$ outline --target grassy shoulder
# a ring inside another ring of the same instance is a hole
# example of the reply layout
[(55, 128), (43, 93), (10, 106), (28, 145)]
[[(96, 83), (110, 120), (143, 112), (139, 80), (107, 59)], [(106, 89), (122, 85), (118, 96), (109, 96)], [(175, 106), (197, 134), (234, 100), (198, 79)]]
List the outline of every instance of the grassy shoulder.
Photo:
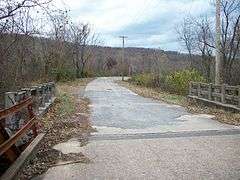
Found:
[(220, 122), (233, 125), (240, 126), (240, 113), (234, 113), (226, 111), (216, 108), (212, 107), (208, 107), (202, 104), (199, 104), (192, 101), (189, 101), (186, 97), (181, 95), (173, 94), (163, 91), (159, 88), (153, 88), (137, 85), (132, 82), (131, 83), (126, 81), (119, 81), (118, 83), (123, 86), (144, 97), (151, 98), (173, 104), (180, 105), (186, 108), (189, 112), (193, 113), (214, 115), (215, 117), (214, 119)]
[(183, 96), (174, 94), (168, 93), (164, 91), (160, 91), (159, 89), (155, 88), (148, 87), (137, 85), (133, 83), (131, 83), (127, 81), (118, 81), (119, 84), (127, 88), (140, 95), (144, 97), (151, 98), (162, 101), (169, 103), (178, 105), (182, 105), (187, 103), (187, 98)]
[(89, 82), (93, 79), (79, 79), (71, 82), (59, 83), (57, 85), (57, 97), (53, 105), (50, 109), (48, 113), (40, 120), (40, 130), (46, 134), (43, 140), (39, 145), (36, 153), (22, 170), (17, 177), (17, 179), (31, 179), (31, 178), (42, 174), (47, 171), (51, 167), (57, 165), (57, 163), (62, 162), (76, 161), (86, 163), (90, 160), (81, 153), (75, 154), (70, 154), (66, 155), (54, 149), (53, 146), (63, 142), (65, 142), (72, 138), (76, 137), (81, 140), (82, 145), (86, 144), (87, 138), (90, 133), (94, 131), (89, 120), (89, 100), (80, 95), (83, 94), (85, 88), (88, 82)]

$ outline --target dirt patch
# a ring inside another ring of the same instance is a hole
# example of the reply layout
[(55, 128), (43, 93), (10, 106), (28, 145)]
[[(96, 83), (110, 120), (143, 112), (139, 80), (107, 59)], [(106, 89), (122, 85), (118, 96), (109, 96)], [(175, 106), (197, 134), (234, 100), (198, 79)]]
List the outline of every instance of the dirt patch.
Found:
[(144, 87), (140, 86), (124, 81), (118, 81), (119, 84), (144, 97), (151, 98), (173, 104), (182, 105), (180, 106), (186, 107), (189, 112), (193, 113), (214, 115), (215, 117), (214, 119), (220, 122), (232, 125), (240, 126), (240, 113), (235, 113), (223, 110), (218, 108), (206, 106), (204, 104), (200, 104), (193, 101), (189, 101), (186, 97), (180, 95), (172, 94), (162, 91), (160, 89)]
[(94, 80), (94, 78), (81, 78), (83, 79), (78, 79), (74, 81), (66, 82), (62, 82), (57, 84), (59, 94), (60, 93), (67, 93), (72, 95), (76, 97), (81, 96), (83, 96), (84, 90), (86, 86), (90, 81)]
[[(24, 167), (19, 173), (16, 179), (30, 179), (34, 177), (42, 174), (47, 171), (50, 167), (58, 165), (60, 163), (78, 162), (86, 163), (90, 160), (81, 153), (72, 153), (66, 155), (52, 148), (55, 145), (68, 141), (69, 139), (77, 137), (81, 143), (82, 146), (86, 144), (88, 140), (90, 133), (96, 131), (91, 126), (89, 118), (90, 113), (89, 108), (89, 99), (84, 98), (80, 95), (80, 91), (84, 91), (85, 86), (91, 79), (83, 81), (78, 80), (78, 82), (61, 83), (58, 87), (59, 94), (55, 103), (47, 114), (40, 122), (40, 129), (46, 134), (43, 140), (38, 146), (37, 152), (35, 154)], [(76, 99), (75, 94), (78, 87), (83, 87), (78, 89), (79, 95)], [(70, 83), (72, 88), (68, 88)]]

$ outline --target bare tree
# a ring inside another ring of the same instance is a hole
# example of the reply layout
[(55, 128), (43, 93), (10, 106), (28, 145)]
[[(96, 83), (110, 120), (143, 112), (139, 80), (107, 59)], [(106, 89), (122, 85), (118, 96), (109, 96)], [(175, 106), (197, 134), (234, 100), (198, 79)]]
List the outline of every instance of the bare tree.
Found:
[(112, 70), (114, 67), (115, 66), (118, 64), (117, 62), (113, 57), (109, 56), (108, 56), (104, 65), (104, 68), (108, 71)]
[[(184, 44), (188, 52), (190, 61), (190, 67), (193, 67), (197, 69), (203, 73), (208, 80), (209, 82), (211, 79), (211, 68), (213, 51), (213, 47), (214, 39), (212, 33), (212, 28), (209, 21), (208, 17), (204, 16), (203, 16), (199, 18), (195, 18), (188, 16), (188, 17), (184, 19), (179, 29), (178, 30), (179, 38)], [(197, 61), (193, 53), (201, 54), (201, 61)]]
[(76, 71), (77, 77), (83, 77), (84, 75), (87, 62), (88, 62), (92, 55), (92, 49), (93, 48), (89, 47), (95, 45), (97, 41), (96, 36), (91, 34), (91, 30), (89, 24), (86, 24), (80, 23), (78, 24), (73, 24), (71, 27), (71, 41), (73, 42), (74, 52), (74, 62), (76, 67)]
[(197, 51), (201, 52), (202, 61), (202, 70), (204, 74), (208, 81), (211, 81), (211, 67), (213, 60), (213, 56), (214, 38), (212, 32), (212, 28), (209, 21), (208, 17), (202, 17), (195, 23), (196, 29), (196, 41), (197, 47), (196, 45)]
[[(240, 2), (237, 0), (221, 0), (221, 17), (222, 21), (221, 26), (221, 49), (220, 49), (222, 61), (223, 62), (221, 75), (225, 83), (231, 83), (233, 70), (232, 72), (233, 65), (237, 59), (236, 57), (239, 52), (240, 40), (239, 36), (240, 22)], [(214, 28), (211, 25), (209, 18), (205, 17), (205, 18), (201, 17), (196, 20), (192, 21), (188, 18), (184, 20), (178, 31), (180, 38), (185, 44), (187, 51), (188, 49), (189, 56), (192, 56), (193, 51), (201, 53), (203, 65), (206, 77), (209, 78), (210, 76), (210, 68), (212, 60), (213, 52), (215, 48)]]
[(221, 49), (223, 61), (224, 73), (223, 71), (224, 82), (228, 82), (231, 80), (232, 76), (232, 68), (233, 64), (236, 59), (236, 55), (239, 53), (240, 49), (240, 40), (239, 36), (240, 26), (240, 1), (236, 0), (224, 0), (221, 2), (222, 12), (222, 30), (221, 45)]
[(196, 43), (195, 45), (196, 40), (195, 35), (195, 29), (192, 17), (188, 16), (189, 17), (184, 18), (183, 22), (176, 29), (179, 36), (180, 41), (182, 41), (188, 52), (190, 61), (190, 66), (193, 67), (193, 55), (195, 47)]
[[(67, 55), (68, 55), (66, 52), (68, 48), (68, 43), (67, 43), (69, 31), (70, 23), (69, 24), (70, 18), (67, 10), (56, 9), (58, 10), (48, 11), (49, 17), (49, 22), (50, 20), (52, 26), (50, 31), (51, 32), (47, 33), (47, 37), (51, 39), (51, 42), (48, 41), (48, 43), (44, 42), (46, 41), (44, 38), (42, 43), (46, 45), (47, 45), (48, 50), (48, 54), (46, 55), (45, 53), (45, 70), (49, 69), (50, 63), (52, 69), (57, 72), (63, 70), (68, 62), (69, 64), (68, 59)], [(52, 45), (50, 46), (49, 47), (49, 42)], [(46, 49), (46, 46), (45, 48), (42, 49)]]
[[(37, 32), (36, 23), (32, 16), (33, 12), (33, 8), (42, 7), (46, 5), (51, 1), (43, 0), (38, 1), (32, 0), (21, 0), (23, 1), (15, 0), (0, 0), (0, 59), (1, 65), (0, 69), (1, 73), (0, 81), (4, 81), (4, 83), (10, 83), (14, 84), (19, 80), (21, 81), (23, 77), (23, 74), (27, 74), (26, 58), (30, 58), (32, 54), (32, 40), (31, 36), (35, 35)], [(3, 80), (8, 79), (8, 82)]]
[(50, 3), (53, 0), (23, 0), (19, 1), (15, 0), (0, 0), (0, 21), (7, 19), (14, 16), (18, 13), (23, 9), (30, 8), (38, 6), (42, 6)]

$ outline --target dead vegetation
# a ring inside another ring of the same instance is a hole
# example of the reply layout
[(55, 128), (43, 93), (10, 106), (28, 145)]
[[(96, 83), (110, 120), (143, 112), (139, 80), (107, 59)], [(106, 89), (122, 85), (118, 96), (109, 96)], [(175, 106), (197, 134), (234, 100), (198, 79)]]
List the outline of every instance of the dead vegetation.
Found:
[(16, 179), (31, 179), (31, 178), (42, 174), (47, 171), (50, 167), (57, 166), (58, 163), (63, 164), (68, 163), (73, 161), (80, 163), (88, 163), (89, 159), (80, 153), (74, 154), (64, 154), (54, 149), (53, 150), (53, 146), (60, 143), (65, 142), (74, 137), (78, 138), (82, 145), (86, 144), (88, 140), (88, 135), (94, 130), (91, 126), (89, 119), (89, 109), (88, 107), (89, 103), (88, 99), (81, 97), (75, 98), (75, 93), (78, 91), (83, 91), (86, 84), (92, 79), (83, 79), (72, 82), (58, 84), (58, 96), (54, 104), (50, 110), (47, 114), (41, 121), (41, 130), (46, 134), (44, 138), (38, 146), (37, 152), (34, 155), (24, 168), (20, 172)]
[(186, 107), (189, 112), (203, 114), (208, 114), (213, 115), (216, 117), (214, 119), (220, 122), (233, 125), (240, 126), (240, 113), (235, 113), (228, 111), (223, 110), (215, 107), (210, 107), (191, 101), (190, 101), (185, 97), (180, 95), (172, 94), (162, 91), (160, 89), (144, 87), (133, 84), (132, 83), (119, 81), (119, 83), (123, 86), (144, 97), (151, 98), (161, 101), (167, 102), (168, 103), (180, 105)]

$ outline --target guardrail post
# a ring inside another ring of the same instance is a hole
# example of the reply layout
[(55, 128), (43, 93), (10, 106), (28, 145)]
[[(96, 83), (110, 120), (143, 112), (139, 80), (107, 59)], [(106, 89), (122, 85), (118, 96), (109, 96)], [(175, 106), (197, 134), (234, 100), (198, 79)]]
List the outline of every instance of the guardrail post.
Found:
[[(15, 114), (15, 123), (17, 124), (18, 128), (21, 128), (25, 123), (25, 119), (27, 119), (27, 116), (26, 109), (22, 109), (22, 110)], [(16, 95), (16, 101), (19, 103), (24, 100), (28, 97), (29, 97), (29, 93), (26, 87), (26, 90), (22, 91), (24, 90), (19, 91)], [(23, 139), (25, 138), (20, 138)]]
[(50, 86), (47, 82), (46, 87), (46, 103), (48, 103), (52, 100), (51, 99)]
[[(32, 104), (31, 104), (26, 108), (28, 108), (29, 118), (31, 120), (33, 120), (31, 119), (35, 117), (33, 110)], [(36, 123), (35, 121), (33, 127), (32, 125), (33, 136), (36, 137), (37, 137), (37, 128)]]
[(224, 105), (226, 102), (226, 85), (224, 84), (222, 84), (221, 89), (221, 101)]
[(48, 85), (49, 83), (50, 91), (50, 95), (51, 99), (50, 99), (52, 103), (53, 98), (55, 95), (55, 86), (54, 82), (49, 82)]
[(26, 95), (25, 99), (26, 98), (31, 96), (31, 89), (29, 88), (22, 88), (21, 91), (25, 91), (25, 97)]
[(51, 103), (52, 101), (52, 87), (51, 83), (47, 83), (48, 91), (48, 102)]
[(39, 105), (38, 94), (38, 87), (37, 86), (33, 86), (33, 88), (32, 86), (30, 90), (33, 101), (33, 108), (35, 113), (37, 113), (39, 109)]
[(52, 82), (52, 86), (53, 90), (52, 88), (52, 92), (53, 98), (56, 94), (56, 86), (54, 82)]
[(38, 87), (38, 91), (39, 95), (38, 93), (38, 99), (40, 107), (45, 107), (44, 95), (43, 90), (43, 86), (41, 85), (39, 86)]
[(211, 100), (212, 100), (212, 83), (210, 83), (208, 87), (208, 99)]
[(199, 82), (197, 85), (197, 96), (200, 97), (201, 97), (201, 84)]
[[(5, 95), (5, 108), (9, 108), (13, 106), (17, 103), (16, 100), (16, 96), (17, 92), (6, 92)], [(5, 127), (9, 129), (8, 133), (12, 133), (12, 129), (16, 129), (17, 128), (16, 119), (15, 115), (12, 115), (8, 117), (5, 120)]]
[(44, 98), (44, 103), (48, 103), (48, 89), (47, 84), (43, 84), (43, 98), (44, 96), (43, 100)]

